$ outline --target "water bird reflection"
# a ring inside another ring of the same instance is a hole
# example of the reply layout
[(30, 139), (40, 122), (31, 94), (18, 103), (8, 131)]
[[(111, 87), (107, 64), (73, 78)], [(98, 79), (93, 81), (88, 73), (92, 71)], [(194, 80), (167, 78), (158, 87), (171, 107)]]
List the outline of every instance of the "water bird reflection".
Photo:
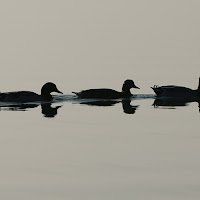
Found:
[(136, 105), (134, 106), (130, 104), (132, 102), (129, 100), (123, 100), (122, 103), (122, 105), (124, 113), (129, 114), (135, 114), (136, 110), (138, 109), (139, 105)]
[(44, 117), (49, 117), (47, 118), (55, 117), (58, 113), (58, 109), (63, 106), (58, 106), (52, 107), (51, 105), (53, 104), (49, 103), (45, 103), (41, 104), (22, 104), (5, 105), (1, 105), (0, 107), (0, 111), (27, 111), (28, 109), (32, 109), (38, 107), (40, 105), (41, 105), (41, 113), (42, 113)]
[(135, 113), (139, 106), (137, 105), (133, 106), (132, 104), (131, 106), (131, 100), (129, 99), (123, 99), (122, 101), (106, 100), (98, 100), (88, 101), (80, 102), (80, 104), (83, 104), (91, 106), (104, 106), (102, 107), (113, 106), (121, 102), (122, 104), (123, 112), (127, 114), (135, 114)]
[(200, 112), (200, 99), (198, 98), (156, 98), (153, 103), (154, 108), (162, 107), (166, 108), (175, 109), (177, 107), (188, 106), (189, 103), (196, 102), (198, 103), (199, 110)]
[(12, 105), (2, 105), (0, 106), (0, 110), (9, 111), (25, 111), (30, 108), (35, 108), (39, 106), (38, 104), (12, 104), (14, 105), (10, 104)]
[(52, 117), (55, 117), (57, 115), (58, 109), (62, 107), (63, 106), (60, 106), (52, 107), (50, 103), (45, 103), (47, 104), (41, 104), (42, 113), (44, 116), (45, 117), (50, 117), (48, 118)]

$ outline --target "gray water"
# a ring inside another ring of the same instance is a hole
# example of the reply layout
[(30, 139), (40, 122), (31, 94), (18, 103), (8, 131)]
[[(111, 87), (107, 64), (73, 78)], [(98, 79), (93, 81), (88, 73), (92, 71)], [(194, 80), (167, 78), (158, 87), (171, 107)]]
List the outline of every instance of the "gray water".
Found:
[[(52, 81), (64, 95), (55, 95), (53, 103), (42, 105), (38, 103), (25, 104), (21, 107), (11, 106), (5, 103), (1, 103), (0, 117), (1, 121), (0, 144), (0, 198), (6, 200), (25, 199), (50, 200), (62, 200), (67, 199), (74, 200), (119, 199), (186, 200), (200, 199), (200, 183), (199, 179), (200, 169), (199, 153), (200, 149), (199, 118), (199, 104), (195, 102), (173, 102), (159, 100), (155, 101), (155, 95), (150, 87), (154, 85), (180, 85), (196, 89), (198, 84), (200, 60), (199, 55), (200, 42), (199, 37), (200, 33), (199, 24), (200, 15), (199, 10), (200, 2), (196, 1), (177, 0), (173, 1), (88, 1), (20, 1), (13, 1), (1, 2), (0, 11), (0, 24), (1, 28), (0, 47), (0, 63), (1, 69), (0, 88), (1, 92), (28, 90), (38, 93), (45, 82)], [(120, 91), (125, 79), (133, 79), (140, 90), (130, 90), (135, 96), (129, 101), (99, 102), (79, 100), (71, 92), (91, 88), (111, 88)]]

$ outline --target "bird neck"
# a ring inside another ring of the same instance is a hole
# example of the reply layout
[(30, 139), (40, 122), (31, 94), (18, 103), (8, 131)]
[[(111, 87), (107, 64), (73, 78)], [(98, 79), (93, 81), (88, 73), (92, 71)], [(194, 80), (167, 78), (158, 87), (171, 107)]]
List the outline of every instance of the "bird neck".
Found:
[(197, 94), (199, 98), (200, 96), (200, 76), (199, 79), (199, 84), (197, 90)]
[(122, 92), (126, 94), (126, 95), (130, 95), (131, 96), (130, 88), (129, 88), (124, 84), (123, 83)]
[(46, 100), (52, 100), (53, 99), (51, 94), (48, 92), (42, 89), (41, 92), (41, 96)]
[(199, 88), (195, 91), (197, 91), (197, 96), (200, 97), (200, 88)]

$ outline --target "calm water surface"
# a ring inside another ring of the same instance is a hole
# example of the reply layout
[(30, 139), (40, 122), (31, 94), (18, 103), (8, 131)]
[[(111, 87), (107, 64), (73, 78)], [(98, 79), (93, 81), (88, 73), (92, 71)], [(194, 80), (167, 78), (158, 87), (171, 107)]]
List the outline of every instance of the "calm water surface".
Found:
[(99, 102), (78, 100), (72, 95), (55, 96), (55, 103), (43, 105), (37, 105), (33, 108), (14, 108), (2, 107), (0, 113), (1, 121), (0, 160), (1, 176), (0, 186), (1, 190), (0, 195), (2, 199), (14, 199), (13, 197), (24, 199), (118, 199), (126, 198), (149, 199), (198, 199), (200, 182), (198, 177), (200, 173), (199, 153), (200, 149), (199, 120), (199, 110), (198, 103), (194, 102), (180, 106), (165, 106), (168, 101), (157, 101), (163, 106), (153, 106), (155, 100), (153, 94), (147, 95), (137, 94), (131, 101)]

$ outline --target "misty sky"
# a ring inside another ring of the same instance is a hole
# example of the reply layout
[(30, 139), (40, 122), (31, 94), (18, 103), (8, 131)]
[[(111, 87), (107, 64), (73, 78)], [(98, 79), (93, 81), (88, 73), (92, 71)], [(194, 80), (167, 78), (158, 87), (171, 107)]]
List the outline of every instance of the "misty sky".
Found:
[(37, 77), (39, 84), (49, 79), (59, 81), (67, 87), (72, 87), (72, 85), (80, 85), (84, 82), (92, 83), (97, 82), (102, 85), (101, 80), (116, 85), (116, 82), (121, 82), (126, 78), (132, 78), (143, 81), (147, 80), (147, 85), (154, 82), (165, 83), (170, 80), (179, 80), (181, 76), (190, 79), (196, 79), (200, 75), (199, 71), (200, 33), (200, 14), (199, 9), (200, 5), (200, 1), (194, 0), (190, 1), (184, 0), (162, 1), (158, 0), (146, 1), (116, 1), (112, 0), (96, 1), (92, 0), (80, 1), (52, 1), (46, 0), (38, 1), (13, 0), (0, 2), (0, 24), (1, 28), (0, 47), (0, 63), (3, 74), (0, 84), (8, 88), (17, 82), (21, 86), (28, 80), (33, 83)]

